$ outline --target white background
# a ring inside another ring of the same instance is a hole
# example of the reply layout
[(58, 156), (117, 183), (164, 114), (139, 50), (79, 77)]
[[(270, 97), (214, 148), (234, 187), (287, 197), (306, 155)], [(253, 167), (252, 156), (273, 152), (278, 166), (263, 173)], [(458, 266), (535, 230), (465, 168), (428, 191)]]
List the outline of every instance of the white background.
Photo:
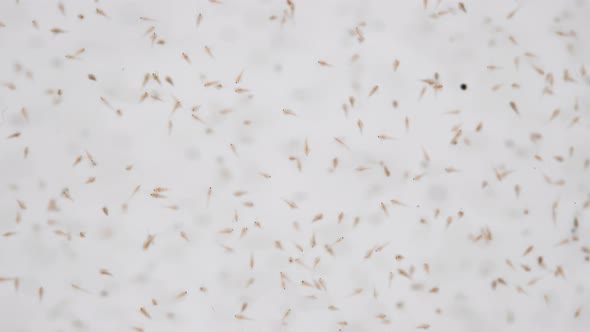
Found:
[[(0, 7), (0, 232), (0, 331), (131, 331), (133, 327), (156, 331), (409, 331), (428, 323), (430, 331), (587, 331), (590, 326), (590, 263), (582, 248), (589, 248), (589, 166), (589, 79), (582, 74), (584, 60), (590, 59), (589, 1), (465, 1), (466, 14), (455, 1), (402, 1), (298, 0), (293, 14), (284, 0), (170, 1), (63, 1), (64, 16), (57, 1), (1, 0)], [(442, 88), (437, 91), (422, 81), (437, 74)], [(492, 233), (492, 241), (472, 240), (486, 228)], [(149, 196), (157, 186), (169, 189), (160, 200)], [(156, 73), (161, 79), (142, 86), (145, 73)], [(302, 286), (322, 279), (327, 289)], [(248, 303), (244, 319), (235, 319), (243, 303)], [(147, 251), (142, 247), (149, 234), (156, 237)], [(150, 26), (164, 45), (151, 42)], [(500, 277), (507, 283), (492, 289), (492, 282)], [(493, 172), (513, 171), (500, 181)], [(78, 60), (65, 58), (85, 47)], [(47, 211), (52, 198), (60, 211)], [(454, 128), (463, 134), (453, 146)], [(139, 100), (145, 92), (160, 99)], [(150, 320), (139, 312), (142, 306), (152, 315)], [(367, 259), (368, 250), (386, 244)], [(290, 279), (281, 288), (281, 271)], [(357, 26), (363, 34), (362, 44), (354, 32)], [(531, 133), (541, 133), (542, 139), (531, 141)], [(565, 69), (575, 82), (563, 81)], [(222, 88), (203, 86), (217, 80)], [(414, 270), (410, 280), (399, 273)], [(392, 136), (396, 140), (380, 140), (377, 135)], [(300, 159), (302, 171), (289, 156)], [(68, 187), (71, 201), (61, 194)], [(183, 104), (174, 113), (175, 99)], [(565, 277), (554, 275), (559, 266)], [(53, 27), (66, 32), (54, 35)], [(231, 235), (219, 232), (232, 227)], [(96, 15), (98, 7), (108, 16)], [(519, 115), (510, 108), (515, 101)], [(392, 198), (406, 205), (392, 205)], [(555, 108), (561, 112), (551, 121)], [(554, 94), (542, 93), (549, 86)]]

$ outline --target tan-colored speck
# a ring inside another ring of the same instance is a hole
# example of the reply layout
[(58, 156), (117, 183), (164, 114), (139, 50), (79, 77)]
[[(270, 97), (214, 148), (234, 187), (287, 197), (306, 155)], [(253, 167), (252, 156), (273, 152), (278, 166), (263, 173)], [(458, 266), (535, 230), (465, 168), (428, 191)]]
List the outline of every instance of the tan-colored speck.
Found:
[(154, 242), (155, 236), (151, 235), (148, 235), (148, 236), (144, 243), (143, 244), (143, 249), (145, 250), (149, 249), (149, 248), (152, 244)]
[(106, 18), (110, 17), (105, 13), (105, 11), (99, 8), (96, 8), (95, 13), (100, 16), (102, 16)]
[(140, 307), (140, 309), (139, 310), (141, 314), (149, 319), (151, 319), (152, 318), (150, 314), (148, 312), (144, 307)]
[(369, 95), (369, 97), (372, 96), (378, 91), (379, 87), (380, 86), (376, 85), (370, 90)]

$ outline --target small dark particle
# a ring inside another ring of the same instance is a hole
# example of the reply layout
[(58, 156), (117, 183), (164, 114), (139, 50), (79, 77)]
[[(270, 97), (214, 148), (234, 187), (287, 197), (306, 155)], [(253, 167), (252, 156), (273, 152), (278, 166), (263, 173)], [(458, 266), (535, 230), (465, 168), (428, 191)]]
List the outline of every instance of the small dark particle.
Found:
[(463, 90), (467, 90), (467, 85), (464, 83), (460, 85), (460, 88)]

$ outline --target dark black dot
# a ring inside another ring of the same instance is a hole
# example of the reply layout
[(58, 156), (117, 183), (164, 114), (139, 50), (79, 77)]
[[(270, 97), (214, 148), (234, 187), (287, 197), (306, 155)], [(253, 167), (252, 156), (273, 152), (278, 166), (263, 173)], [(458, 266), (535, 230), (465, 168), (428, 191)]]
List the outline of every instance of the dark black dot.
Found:
[(460, 85), (460, 88), (463, 90), (467, 90), (467, 85), (464, 83)]

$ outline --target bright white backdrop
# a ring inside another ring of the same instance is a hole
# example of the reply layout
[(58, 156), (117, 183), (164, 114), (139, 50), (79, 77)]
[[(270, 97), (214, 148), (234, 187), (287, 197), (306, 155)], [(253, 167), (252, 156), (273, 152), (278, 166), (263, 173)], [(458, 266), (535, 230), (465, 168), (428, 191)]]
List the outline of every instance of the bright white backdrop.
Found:
[[(0, 4), (0, 252), (0, 331), (130, 331), (135, 327), (148, 331), (409, 331), (428, 325), (430, 331), (586, 331), (590, 325), (589, 211), (589, 82), (583, 71), (584, 60), (590, 59), (589, 1), (464, 1), (464, 12), (457, 1), (384, 1), (294, 1), (294, 13), (285, 1), (266, 0), (176, 1), (65, 1), (60, 1), (4, 0)], [(149, 235), (156, 236), (146, 251), (143, 246)], [(473, 240), (488, 229), (493, 237)], [(59, 211), (47, 210), (53, 199)], [(143, 306), (151, 319), (139, 312)]]

